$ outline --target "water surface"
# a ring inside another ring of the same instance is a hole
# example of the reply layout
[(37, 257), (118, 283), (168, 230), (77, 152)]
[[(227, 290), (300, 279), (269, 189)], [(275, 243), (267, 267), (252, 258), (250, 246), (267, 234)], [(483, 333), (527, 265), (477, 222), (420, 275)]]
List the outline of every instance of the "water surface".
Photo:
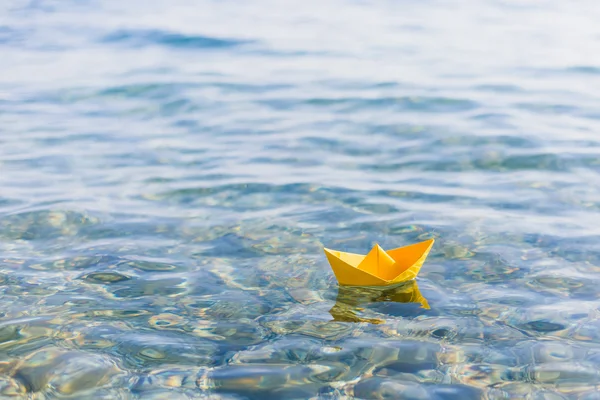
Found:
[[(484, 0), (282, 2), (278, 1), (8, 1), (0, 7), (0, 395), (27, 398), (98, 398), (344, 399), (597, 399), (600, 380), (600, 212), (600, 9), (593, 0), (579, 2)], [(375, 243), (392, 248), (433, 237), (437, 240), (416, 284), (381, 293), (355, 289), (340, 290), (323, 254), (322, 246), (362, 254)]]

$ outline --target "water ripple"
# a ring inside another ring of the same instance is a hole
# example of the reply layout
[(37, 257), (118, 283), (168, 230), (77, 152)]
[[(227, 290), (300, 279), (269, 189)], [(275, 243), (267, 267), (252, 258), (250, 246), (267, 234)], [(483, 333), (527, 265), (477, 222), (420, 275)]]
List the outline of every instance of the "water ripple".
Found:
[(176, 32), (172, 32), (160, 30), (123, 29), (109, 34), (102, 38), (102, 42), (128, 45), (136, 48), (148, 46), (164, 46), (170, 48), (191, 50), (196, 49), (219, 50), (243, 45), (253, 42), (247, 40), (229, 39), (198, 35), (186, 35)]

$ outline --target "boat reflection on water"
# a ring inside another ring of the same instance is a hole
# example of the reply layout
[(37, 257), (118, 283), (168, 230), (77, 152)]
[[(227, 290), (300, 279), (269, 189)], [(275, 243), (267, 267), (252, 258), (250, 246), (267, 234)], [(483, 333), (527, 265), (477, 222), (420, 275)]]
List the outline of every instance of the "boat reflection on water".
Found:
[(364, 318), (357, 315), (367, 306), (371, 303), (385, 302), (396, 303), (419, 303), (423, 309), (431, 309), (426, 299), (419, 290), (418, 283), (414, 280), (409, 282), (389, 288), (371, 287), (358, 287), (340, 286), (336, 299), (336, 303), (329, 311), (335, 321), (346, 322), (366, 322), (376, 324), (380, 324), (386, 321), (376, 318)]

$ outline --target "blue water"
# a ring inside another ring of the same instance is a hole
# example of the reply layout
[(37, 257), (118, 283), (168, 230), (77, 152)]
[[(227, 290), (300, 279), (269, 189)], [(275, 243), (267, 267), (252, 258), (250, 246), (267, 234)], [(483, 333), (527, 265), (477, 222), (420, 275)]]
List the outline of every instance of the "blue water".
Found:
[[(143, 1), (8, 0), (0, 3), (0, 397), (101, 399), (213, 399), (600, 399), (600, 107), (600, 9), (596, 1), (437, 0), (417, 1)], [(322, 251), (323, 247), (364, 254), (376, 243), (391, 249), (433, 237), (437, 240), (415, 284), (379, 293), (356, 289), (340, 290)]]

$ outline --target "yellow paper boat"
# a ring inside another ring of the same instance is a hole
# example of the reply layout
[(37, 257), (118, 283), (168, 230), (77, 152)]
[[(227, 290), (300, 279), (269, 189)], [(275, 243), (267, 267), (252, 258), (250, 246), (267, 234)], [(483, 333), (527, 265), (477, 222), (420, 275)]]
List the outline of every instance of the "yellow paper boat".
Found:
[(372, 303), (385, 302), (408, 303), (419, 303), (423, 309), (430, 309), (427, 299), (421, 293), (418, 286), (417, 281), (413, 280), (403, 284), (389, 288), (349, 287), (340, 287), (338, 293), (335, 304), (329, 311), (335, 321), (346, 322), (366, 322), (376, 324), (380, 324), (386, 322), (378, 318), (369, 318), (361, 317), (360, 314), (363, 310), (362, 306)]
[(422, 266), (434, 243), (434, 238), (419, 243), (386, 251), (376, 244), (366, 256), (357, 254), (338, 251), (325, 248), (325, 253), (340, 286), (388, 286), (408, 281), (416, 278)]

